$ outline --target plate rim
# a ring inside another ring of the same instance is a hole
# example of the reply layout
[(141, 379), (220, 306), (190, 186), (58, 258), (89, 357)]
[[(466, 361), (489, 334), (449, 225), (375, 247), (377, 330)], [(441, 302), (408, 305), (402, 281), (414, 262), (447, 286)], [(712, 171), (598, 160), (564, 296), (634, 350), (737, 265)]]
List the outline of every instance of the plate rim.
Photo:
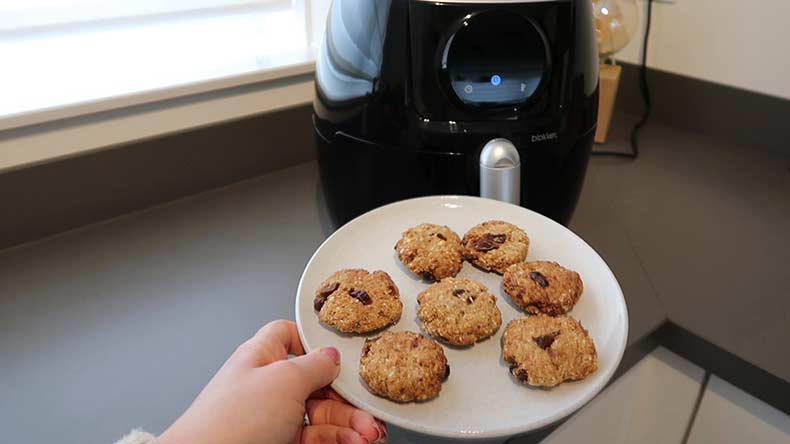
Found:
[[(434, 437), (467, 440), (492, 439), (504, 438), (541, 429), (568, 416), (583, 407), (602, 391), (611, 379), (621, 363), (626, 348), (629, 329), (629, 318), (628, 307), (619, 281), (609, 265), (599, 252), (571, 229), (543, 215), (525, 207), (506, 202), (474, 196), (456, 195), (435, 195), (407, 199), (380, 206), (358, 216), (337, 229), (321, 243), (305, 265), (297, 287), (294, 308), (298, 334), (307, 354), (310, 350), (306, 343), (300, 313), (300, 296), (306, 273), (317, 256), (330, 241), (343, 229), (390, 207), (406, 205), (419, 201), (489, 201), (529, 212), (568, 232), (583, 244), (589, 247), (603, 264), (616, 286), (619, 304), (623, 310), (623, 333), (619, 339), (615, 363), (606, 373), (599, 383), (576, 403), (562, 409), (554, 414), (525, 426), (513, 426), (471, 433), (467, 432), (435, 430), (400, 418), (376, 407), (356, 400), (361, 406), (357, 406), (385, 422), (407, 430)], [(334, 382), (330, 385), (340, 396), (348, 400), (348, 393), (343, 390)]]

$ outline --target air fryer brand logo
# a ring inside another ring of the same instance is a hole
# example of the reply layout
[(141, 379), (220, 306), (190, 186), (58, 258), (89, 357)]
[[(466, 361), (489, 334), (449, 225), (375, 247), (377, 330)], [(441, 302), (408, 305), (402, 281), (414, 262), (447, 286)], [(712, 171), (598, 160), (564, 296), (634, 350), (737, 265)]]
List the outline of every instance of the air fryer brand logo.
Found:
[(547, 132), (545, 133), (541, 133), (532, 135), (531, 138), (531, 142), (535, 143), (536, 142), (544, 142), (548, 141), (555, 140), (559, 137), (557, 132)]

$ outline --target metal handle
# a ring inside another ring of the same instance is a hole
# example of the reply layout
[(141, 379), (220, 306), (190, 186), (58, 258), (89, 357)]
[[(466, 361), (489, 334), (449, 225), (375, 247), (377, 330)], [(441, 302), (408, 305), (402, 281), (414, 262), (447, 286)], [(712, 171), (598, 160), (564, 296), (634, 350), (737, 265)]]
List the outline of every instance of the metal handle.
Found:
[(489, 140), (483, 148), (480, 155), (480, 196), (520, 205), (520, 175), (521, 169), (519, 153), (513, 143), (503, 137)]

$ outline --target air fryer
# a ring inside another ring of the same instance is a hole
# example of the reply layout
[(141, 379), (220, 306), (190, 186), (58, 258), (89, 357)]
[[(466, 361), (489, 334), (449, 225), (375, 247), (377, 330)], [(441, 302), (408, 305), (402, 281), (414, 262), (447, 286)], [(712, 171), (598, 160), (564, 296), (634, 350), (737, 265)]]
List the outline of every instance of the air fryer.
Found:
[(328, 15), (325, 37), (317, 60), (314, 125), (323, 194), (333, 222), (339, 225), (377, 206), (412, 197), (443, 194), (475, 195), (507, 201), (529, 208), (566, 225), (570, 220), (583, 183), (596, 125), (598, 93), (598, 66), (590, 0), (514, 1), (335, 0)]

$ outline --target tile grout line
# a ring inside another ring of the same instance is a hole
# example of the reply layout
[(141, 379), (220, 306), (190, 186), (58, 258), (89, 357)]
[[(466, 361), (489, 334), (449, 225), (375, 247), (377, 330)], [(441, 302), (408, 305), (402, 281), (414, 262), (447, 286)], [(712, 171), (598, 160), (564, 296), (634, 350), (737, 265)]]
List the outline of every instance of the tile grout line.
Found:
[(681, 444), (687, 444), (694, 424), (700, 408), (702, 401), (704, 395), (708, 385), (710, 379), (711, 373), (706, 370), (700, 388), (698, 395), (693, 408), (692, 413), (689, 419)]
[(642, 258), (637, 249), (630, 231), (624, 222), (622, 226), (624, 230), (626, 238), (628, 239), (628, 244), (637, 261), (637, 263), (644, 274), (652, 291), (655, 298), (658, 302), (664, 314), (664, 320), (658, 328), (664, 325), (669, 319), (669, 315), (664, 302), (660, 296), (656, 286), (653, 281), (653, 279), (646, 267)]

